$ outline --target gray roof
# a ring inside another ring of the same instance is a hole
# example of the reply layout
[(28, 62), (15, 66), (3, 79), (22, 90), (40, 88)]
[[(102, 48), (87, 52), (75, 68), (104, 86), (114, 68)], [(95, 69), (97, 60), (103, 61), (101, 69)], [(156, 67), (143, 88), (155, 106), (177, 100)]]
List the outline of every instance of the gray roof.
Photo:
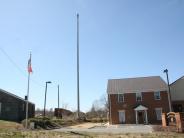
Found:
[[(11, 93), (6, 91), (2, 89), (0, 89), (0, 92), (2, 92), (15, 98), (23, 101), (25, 102), (28, 101), (24, 99)], [(35, 104), (33, 103), (29, 101), (30, 104)]]
[(159, 76), (153, 76), (149, 77), (142, 77), (134, 78), (116, 79), (112, 79), (108, 80), (107, 93), (110, 94), (132, 93), (141, 92), (148, 92), (163, 91), (167, 91), (168, 87), (164, 80)]
[(181, 77), (175, 81), (170, 84), (170, 86), (174, 85), (175, 83), (181, 80), (184, 80), (184, 76)]

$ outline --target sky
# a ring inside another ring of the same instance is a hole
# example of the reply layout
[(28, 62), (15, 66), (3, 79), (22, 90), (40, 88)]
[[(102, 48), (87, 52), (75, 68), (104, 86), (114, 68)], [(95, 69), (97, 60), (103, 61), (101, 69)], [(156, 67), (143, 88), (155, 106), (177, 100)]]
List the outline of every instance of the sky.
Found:
[(184, 62), (183, 58), (184, 46), (184, 0), (101, 0), (13, 0), (0, 1), (0, 88), (10, 92), (21, 97), (25, 96), (27, 92), (27, 65), (30, 51), (32, 54), (32, 64), (33, 72), (31, 75), (29, 100), (35, 104), (37, 108), (43, 109), (44, 105), (45, 81), (53, 81), (48, 85), (46, 109), (57, 107), (57, 85), (60, 84), (60, 106), (68, 108), (73, 111), (77, 109), (77, 86), (76, 63), (77, 18), (75, 14), (79, 13), (80, 31), (80, 103), (81, 111), (89, 111), (93, 102), (98, 99), (103, 95), (106, 95), (107, 79), (154, 76), (160, 76), (166, 81), (166, 76), (163, 72), (164, 69), (168, 68), (170, 83), (184, 75)]

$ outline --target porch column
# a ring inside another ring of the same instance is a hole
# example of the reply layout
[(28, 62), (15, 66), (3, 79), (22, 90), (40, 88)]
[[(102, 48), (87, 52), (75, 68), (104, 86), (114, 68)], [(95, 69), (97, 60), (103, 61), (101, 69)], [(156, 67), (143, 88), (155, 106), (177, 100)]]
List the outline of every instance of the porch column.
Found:
[(148, 124), (148, 119), (147, 114), (147, 110), (145, 110), (145, 116), (146, 124)]
[(137, 114), (137, 110), (135, 110), (136, 118), (136, 124), (138, 124), (138, 119)]

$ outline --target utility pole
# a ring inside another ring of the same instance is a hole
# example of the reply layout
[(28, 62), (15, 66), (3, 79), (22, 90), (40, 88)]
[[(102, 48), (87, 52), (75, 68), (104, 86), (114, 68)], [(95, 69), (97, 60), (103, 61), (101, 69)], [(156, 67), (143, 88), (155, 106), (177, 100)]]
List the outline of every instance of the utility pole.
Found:
[(171, 101), (171, 97), (170, 86), (168, 74), (168, 69), (166, 69), (165, 68), (164, 73), (166, 73), (167, 81), (169, 93), (168, 93), (169, 107), (170, 112), (172, 112)]
[(79, 14), (77, 14), (77, 117), (79, 120), (80, 116), (80, 100), (79, 97), (80, 99), (79, 94)]

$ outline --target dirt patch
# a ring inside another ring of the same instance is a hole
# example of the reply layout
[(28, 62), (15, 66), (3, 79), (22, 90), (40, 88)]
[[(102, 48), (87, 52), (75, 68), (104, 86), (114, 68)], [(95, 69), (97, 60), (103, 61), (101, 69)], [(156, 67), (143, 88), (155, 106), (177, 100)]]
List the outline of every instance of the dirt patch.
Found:
[(68, 127), (73, 129), (76, 128), (86, 128), (87, 129), (99, 126), (103, 125), (100, 123), (84, 123), (76, 125), (75, 125)]

